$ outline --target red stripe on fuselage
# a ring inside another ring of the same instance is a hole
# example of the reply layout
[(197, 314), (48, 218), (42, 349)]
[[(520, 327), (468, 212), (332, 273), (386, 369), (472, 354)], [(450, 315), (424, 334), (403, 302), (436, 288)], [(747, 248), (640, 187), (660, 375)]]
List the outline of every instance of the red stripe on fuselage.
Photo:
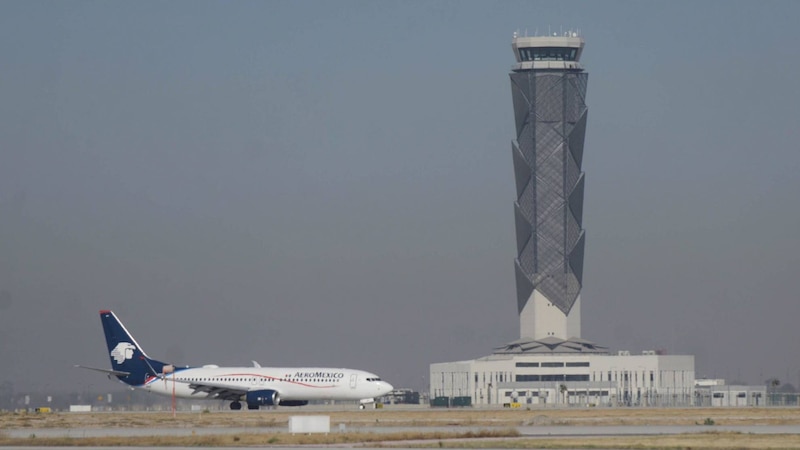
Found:
[[(296, 381), (291, 380), (284, 378), (279, 378), (260, 374), (248, 373), (234, 373), (230, 374), (217, 375), (209, 378), (234, 377), (253, 377), (262, 378), (268, 381), (286, 382), (291, 384), (313, 388), (335, 388), (336, 385), (321, 386), (313, 385)], [(244, 381), (237, 381), (240, 383), (244, 383)], [(197, 382), (201, 384), (203, 382)]]

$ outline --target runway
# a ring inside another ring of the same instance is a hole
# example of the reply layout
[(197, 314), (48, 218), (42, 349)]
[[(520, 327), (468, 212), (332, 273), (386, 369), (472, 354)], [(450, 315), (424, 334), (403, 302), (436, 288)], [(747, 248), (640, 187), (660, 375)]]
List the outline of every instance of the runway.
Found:
[[(709, 432), (731, 432), (749, 434), (800, 434), (800, 425), (771, 425), (693, 426), (682, 425), (676, 426), (631, 425), (633, 426), (528, 426), (516, 427), (521, 437), (575, 437), (608, 436), (647, 436), (687, 434)], [(70, 438), (168, 436), (260, 434), (288, 433), (287, 427), (277, 427), (155, 427), (133, 428), (63, 428), (11, 429), (3, 430), (4, 434), (13, 438), (27, 438), (33, 436), (44, 438)], [(508, 427), (478, 427), (446, 426), (444, 427), (349, 427), (341, 429), (331, 429), (331, 433), (351, 432), (356, 433), (441, 432), (464, 433), (495, 429), (508, 429)]]
[[(268, 445), (272, 449), (280, 448), (315, 447), (402, 448), (421, 443), (445, 442), (447, 446), (523, 447), (528, 449), (562, 444), (574, 448), (597, 448), (600, 441), (605, 448), (624, 448), (631, 442), (650, 442), (650, 449), (668, 442), (676, 448), (710, 448), (721, 443), (740, 448), (758, 449), (767, 447), (800, 448), (800, 408), (729, 409), (576, 409), (523, 411), (467, 409), (449, 410), (389, 408), (375, 411), (325, 410), (197, 413), (180, 411), (177, 415), (161, 412), (119, 412), (28, 414), (0, 414), (0, 445), (24, 445), (30, 449), (30, 444), (73, 445), (89, 444), (101, 449), (103, 445), (119, 448), (132, 445), (170, 448), (205, 446), (219, 448)], [(308, 414), (329, 416), (331, 425), (329, 434), (290, 434), (287, 427), (291, 416)], [(81, 438), (96, 439), (80, 443)]]
[(800, 434), (800, 425), (747, 425), (725, 426), (704, 426), (700, 425), (690, 426), (685, 425), (675, 426), (632, 425), (634, 426), (530, 426), (517, 428), (521, 435), (525, 437), (576, 437), (599, 436), (642, 436), (687, 434), (707, 432), (730, 432), (756, 434)]

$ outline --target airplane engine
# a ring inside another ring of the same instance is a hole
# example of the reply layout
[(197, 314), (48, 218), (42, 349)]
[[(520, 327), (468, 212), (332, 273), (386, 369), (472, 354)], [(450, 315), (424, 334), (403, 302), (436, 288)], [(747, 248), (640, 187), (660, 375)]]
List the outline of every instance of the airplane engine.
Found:
[(263, 390), (250, 391), (246, 393), (246, 402), (249, 407), (268, 406), (279, 405), (280, 401), (280, 396), (278, 392), (274, 390), (267, 389)]

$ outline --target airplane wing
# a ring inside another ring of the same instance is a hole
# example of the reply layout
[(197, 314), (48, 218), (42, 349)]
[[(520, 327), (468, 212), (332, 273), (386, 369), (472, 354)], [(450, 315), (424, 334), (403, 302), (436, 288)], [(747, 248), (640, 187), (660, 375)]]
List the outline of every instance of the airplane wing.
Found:
[(240, 400), (242, 396), (246, 394), (247, 390), (239, 387), (203, 382), (205, 383), (190, 382), (189, 387), (193, 389), (193, 394), (202, 393), (206, 393), (207, 397), (225, 400), (236, 401)]
[[(176, 382), (186, 384), (193, 390), (193, 394), (205, 394), (208, 399), (218, 399), (232, 401), (239, 401), (250, 389), (243, 388), (239, 386), (222, 383), (189, 381), (177, 379)], [(159, 377), (168, 383), (173, 381), (173, 378)], [(262, 385), (259, 390), (266, 389)]]

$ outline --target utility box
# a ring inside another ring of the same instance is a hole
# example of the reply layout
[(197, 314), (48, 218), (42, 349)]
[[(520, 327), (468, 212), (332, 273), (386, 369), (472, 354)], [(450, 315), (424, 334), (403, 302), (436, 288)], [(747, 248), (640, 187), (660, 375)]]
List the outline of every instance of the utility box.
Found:
[(290, 416), (288, 424), (290, 433), (330, 433), (330, 416)]
[(69, 407), (69, 411), (72, 412), (91, 412), (91, 405), (70, 405)]
[(450, 405), (450, 401), (449, 397), (439, 396), (441, 397), (436, 397), (431, 400), (430, 402), (430, 406), (433, 407), (449, 407)]

